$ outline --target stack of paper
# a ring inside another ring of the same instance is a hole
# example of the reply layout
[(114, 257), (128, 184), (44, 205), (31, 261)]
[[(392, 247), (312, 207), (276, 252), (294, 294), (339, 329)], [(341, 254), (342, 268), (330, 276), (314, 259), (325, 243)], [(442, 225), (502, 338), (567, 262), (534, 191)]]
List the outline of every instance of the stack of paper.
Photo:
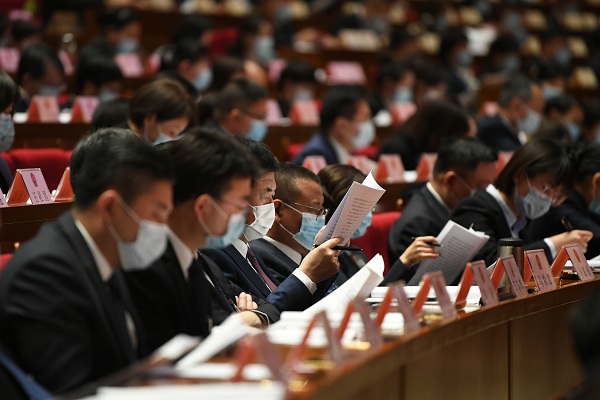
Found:
[(141, 387), (105, 387), (98, 389), (97, 394), (83, 399), (108, 400), (162, 400), (166, 399), (189, 400), (205, 399), (236, 400), (242, 399), (247, 400), (283, 400), (285, 396), (286, 387), (283, 383), (271, 382), (263, 384), (259, 383), (231, 383), (226, 383), (185, 385), (172, 385)]
[(490, 237), (481, 232), (477, 232), (463, 227), (450, 220), (437, 237), (438, 241), (443, 246), (440, 248), (441, 258), (425, 260), (421, 263), (412, 279), (408, 283), (408, 285), (418, 285), (425, 274), (431, 272), (438, 271), (442, 271), (447, 285), (452, 283), (460, 276), (466, 265), (478, 252), (485, 244)]
[(333, 215), (317, 240), (315, 244), (321, 244), (334, 237), (340, 237), (344, 239), (343, 242), (347, 242), (367, 215), (373, 208), (385, 192), (385, 189), (379, 186), (370, 172), (362, 183), (354, 182), (335, 211)]

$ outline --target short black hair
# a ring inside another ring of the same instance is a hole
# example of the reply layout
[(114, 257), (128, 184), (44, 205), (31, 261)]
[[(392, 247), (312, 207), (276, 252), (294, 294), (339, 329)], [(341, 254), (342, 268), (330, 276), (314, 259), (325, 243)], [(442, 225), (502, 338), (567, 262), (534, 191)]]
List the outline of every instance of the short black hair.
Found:
[(29, 45), (22, 52), (19, 62), (17, 74), (17, 84), (21, 85), (23, 81), (23, 76), (27, 73), (33, 78), (37, 80), (41, 79), (46, 73), (48, 64), (52, 64), (60, 70), (64, 77), (64, 67), (57, 54), (53, 49), (46, 44), (41, 42)]
[(196, 198), (203, 194), (208, 194), (218, 200), (228, 188), (231, 180), (247, 178), (254, 180), (257, 175), (258, 169), (254, 158), (241, 143), (232, 136), (218, 131), (196, 127), (191, 129), (180, 139), (160, 147), (160, 151), (170, 159), (174, 167), (175, 173), (174, 197), (173, 201), (175, 206)]
[(181, 41), (168, 45), (166, 50), (161, 58), (160, 71), (175, 70), (182, 61), (187, 60), (193, 63), (202, 59), (208, 59), (207, 49), (197, 40), (191, 39), (182, 39)]
[(171, 165), (168, 159), (157, 151), (153, 146), (130, 130), (118, 128), (104, 128), (83, 138), (73, 152), (70, 163), (71, 177), (71, 184), (75, 195), (74, 206), (80, 209), (85, 209), (93, 204), (96, 199), (105, 191), (112, 188), (118, 191), (126, 203), (130, 204), (135, 198), (149, 189), (152, 183), (159, 181), (172, 181), (173, 177)]
[(203, 34), (211, 28), (211, 24), (209, 20), (198, 13), (194, 13), (186, 16), (177, 24), (172, 34), (170, 42), (172, 43), (176, 43), (184, 39), (192, 39), (198, 41)]
[(29, 21), (19, 19), (12, 21), (11, 25), (10, 32), (11, 37), (14, 42), (20, 42), (24, 40), (33, 36), (37, 36), (42, 34), (42, 29), (37, 25)]
[(489, 54), (500, 54), (515, 53), (519, 51), (519, 43), (514, 36), (508, 33), (504, 33), (497, 36), (495, 40), (490, 44)]
[(530, 100), (532, 95), (532, 81), (522, 75), (517, 75), (507, 82), (501, 90), (498, 102), (500, 106), (505, 107), (509, 105), (510, 101), (514, 98), (519, 98), (526, 102)]
[(376, 79), (376, 87), (381, 88), (385, 80), (391, 80), (395, 82), (400, 81), (409, 70), (407, 63), (403, 62), (395, 61), (391, 61), (382, 65), (379, 70)]
[(320, 180), (315, 173), (304, 167), (289, 163), (281, 164), (280, 169), (275, 174), (277, 189), (273, 198), (283, 200), (294, 201), (298, 199), (300, 195), (299, 188), (296, 181), (301, 179), (310, 180), (320, 184)]
[(444, 31), (441, 35), (441, 41), (439, 51), (439, 55), (440, 59), (444, 62), (448, 61), (448, 57), (451, 52), (457, 45), (462, 44), (468, 44), (468, 38), (463, 27), (451, 27)]
[(530, 179), (539, 174), (549, 173), (553, 175), (553, 182), (551, 182), (554, 186), (563, 185), (567, 193), (571, 190), (574, 178), (573, 170), (573, 166), (568, 153), (563, 145), (556, 141), (549, 139), (533, 139), (518, 149), (513, 155), (510, 160), (500, 173), (496, 180), (495, 186), (506, 195), (511, 196), (515, 188), (514, 177), (524, 171)]
[(593, 143), (579, 148), (572, 151), (572, 158), (577, 182), (581, 183), (585, 181), (596, 173), (600, 171), (600, 144)]
[(281, 89), (284, 82), (289, 81), (293, 83), (316, 83), (315, 72), (315, 68), (311, 64), (304, 60), (294, 59), (289, 61), (288, 61), (285, 67), (281, 72), (278, 83), (279, 88)]
[(19, 97), (19, 91), (17, 86), (8, 74), (0, 71), (0, 113), (16, 103)]
[(544, 114), (548, 115), (550, 111), (554, 109), (560, 112), (560, 114), (565, 114), (575, 106), (577, 105), (575, 98), (570, 95), (561, 95), (553, 97), (546, 101), (544, 109)]
[(585, 127), (589, 129), (593, 128), (596, 124), (600, 123), (600, 99), (595, 99), (585, 103), (583, 107), (584, 111), (584, 119), (583, 123)]
[(98, 22), (101, 27), (106, 30), (107, 29), (121, 30), (131, 23), (140, 21), (138, 15), (132, 9), (126, 8), (112, 8), (104, 11), (98, 15)]
[(123, 75), (121, 70), (117, 63), (111, 58), (96, 54), (81, 60), (77, 67), (75, 78), (76, 93), (81, 93), (86, 81), (90, 81), (95, 85), (99, 87), (104, 84), (116, 81), (123, 81)]
[(113, 100), (99, 104), (92, 117), (91, 128), (92, 132), (104, 127), (116, 127), (123, 124), (127, 121), (129, 109), (129, 102), (124, 99), (113, 99)]
[(174, 80), (163, 78), (151, 82), (138, 89), (130, 101), (129, 113), (129, 117), (134, 124), (140, 128), (143, 124), (144, 118), (148, 115), (155, 114), (158, 122), (166, 121), (180, 117), (188, 117), (191, 122), (194, 118), (195, 105), (193, 100), (183, 86)]
[(327, 91), (323, 98), (323, 104), (320, 113), (320, 120), (321, 134), (326, 135), (338, 117), (343, 117), (349, 119), (353, 119), (357, 111), (358, 106), (358, 102), (365, 99), (364, 95), (358, 87), (354, 86), (334, 86)]
[(261, 170), (260, 173), (263, 174), (269, 172), (276, 172), (280, 168), (280, 164), (271, 151), (267, 145), (263, 143), (241, 137), (236, 137), (236, 140), (238, 140), (256, 160)]
[(220, 119), (229, 113), (233, 108), (243, 109), (247, 108), (257, 101), (261, 99), (267, 98), (268, 94), (265, 88), (247, 79), (236, 79), (227, 84), (217, 96), (213, 110), (214, 117)]
[(448, 171), (454, 171), (461, 175), (463, 175), (470, 171), (474, 170), (480, 162), (494, 162), (498, 159), (496, 153), (489, 147), (480, 140), (476, 138), (461, 138), (448, 142), (440, 147), (436, 161), (434, 165), (434, 175), (442, 174)]

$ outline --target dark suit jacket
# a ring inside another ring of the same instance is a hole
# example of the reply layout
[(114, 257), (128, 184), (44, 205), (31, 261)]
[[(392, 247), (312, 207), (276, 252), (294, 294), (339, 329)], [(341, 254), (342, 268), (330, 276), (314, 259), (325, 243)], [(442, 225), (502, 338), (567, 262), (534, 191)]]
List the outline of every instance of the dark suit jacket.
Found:
[[(497, 201), (484, 189), (478, 189), (472, 197), (468, 197), (462, 200), (457, 206), (450, 219), (468, 229), (471, 225), (474, 230), (483, 232), (491, 237), (488, 241), (473, 259), (478, 260), (482, 259), (489, 265), (496, 261), (497, 255), (497, 244), (499, 239), (512, 237), (511, 230), (507, 223), (501, 208)], [(539, 249), (543, 249), (548, 257), (550, 256), (550, 251), (547, 245), (541, 240), (530, 242), (524, 240), (525, 244), (525, 250)]]
[[(262, 238), (260, 239), (254, 240), (249, 243), (254, 252), (261, 257), (267, 267), (275, 278), (280, 282), (281, 282), (288, 278), (298, 266), (293, 260), (271, 243)], [(336, 285), (340, 285), (347, 281), (349, 277), (346, 273), (342, 271), (342, 264), (348, 269), (353, 267), (347, 259), (347, 257), (342, 257), (343, 253), (339, 259), (340, 265), (340, 269), (335, 280)], [(358, 269), (356, 265), (353, 266)]]
[(548, 213), (541, 217), (530, 222), (524, 231), (524, 237), (530, 241), (542, 240), (547, 237), (562, 233), (565, 229), (560, 221), (563, 216), (572, 224), (575, 229), (587, 230), (593, 232), (594, 237), (588, 242), (586, 256), (588, 259), (600, 255), (600, 217), (588, 210), (588, 205), (583, 197), (578, 191), (574, 190), (563, 204), (556, 207), (552, 207)]
[[(205, 280), (200, 288), (194, 288), (185, 278), (180, 264), (170, 243), (164, 254), (149, 269), (127, 273), (127, 279), (133, 299), (140, 313), (146, 334), (149, 349), (154, 350), (176, 335), (182, 333), (194, 336), (207, 337), (212, 325), (218, 325), (235, 311), (229, 300), (235, 301), (235, 296), (244, 291), (229, 281), (211, 259), (200, 253), (198, 261), (215, 286)], [(277, 322), (280, 312), (273, 306), (257, 299), (260, 305), (258, 309), (268, 315), (271, 322)], [(207, 307), (198, 307), (194, 295), (204, 296)]]
[(338, 164), (339, 162), (337, 155), (333, 146), (326, 134), (316, 133), (311, 138), (305, 145), (301, 151), (293, 158), (292, 163), (300, 165), (303, 163), (305, 157), (310, 156), (323, 156), (328, 164)]
[(521, 147), (521, 144), (518, 137), (518, 132), (516, 132), (506, 124), (499, 114), (489, 117), (483, 117), (477, 121), (478, 134), (477, 135), (482, 141), (495, 151), (514, 151)]
[(256, 255), (258, 261), (266, 274), (279, 287), (271, 293), (259, 275), (242, 256), (232, 244), (224, 249), (205, 249), (201, 251), (216, 263), (228, 279), (240, 287), (243, 291), (259, 298), (265, 299), (281, 311), (301, 311), (309, 307), (323, 297), (331, 284), (331, 280), (317, 284), (317, 289), (314, 296), (296, 276), (292, 275), (280, 282), (272, 275), (260, 256)]
[[(68, 211), (57, 220), (44, 225), (34, 237), (17, 251), (8, 264), (0, 280), (0, 337), (19, 365), (52, 393), (60, 393), (97, 379), (133, 363), (131, 345), (119, 339), (117, 318), (108, 293), (87, 244), (75, 224), (71, 215)], [(136, 326), (139, 354), (145, 354), (143, 333), (120, 269), (115, 272), (124, 303)]]
[(435, 236), (439, 234), (450, 217), (448, 210), (439, 203), (426, 186), (424, 186), (414, 194), (399, 219), (394, 222), (390, 231), (389, 239), (390, 259), (398, 259), (406, 249), (412, 242), (412, 237), (426, 236), (430, 235)]

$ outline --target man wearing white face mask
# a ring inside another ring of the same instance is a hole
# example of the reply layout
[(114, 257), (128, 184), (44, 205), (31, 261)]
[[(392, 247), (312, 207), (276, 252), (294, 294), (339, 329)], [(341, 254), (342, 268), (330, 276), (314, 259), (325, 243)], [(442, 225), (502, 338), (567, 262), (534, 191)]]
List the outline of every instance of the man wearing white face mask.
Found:
[(213, 117), (214, 121), (209, 122), (205, 127), (217, 129), (237, 137), (242, 137), (259, 142), (263, 140), (267, 133), (268, 128), (266, 123), (267, 107), (267, 91), (262, 87), (246, 79), (236, 79), (228, 84), (218, 95), (216, 99), (213, 111)]
[(71, 180), (76, 199), (73, 208), (55, 221), (45, 225), (31, 241), (23, 245), (7, 265), (0, 282), (0, 338), (19, 361), (20, 366), (54, 394), (65, 392), (125, 367), (147, 353), (144, 332), (120, 270), (146, 268), (161, 254), (166, 245), (167, 228), (165, 224), (172, 207), (172, 177), (170, 163), (151, 146), (128, 130), (107, 127), (83, 139), (74, 151), (71, 161)]
[[(339, 267), (337, 253), (328, 248), (338, 239), (328, 242), (316, 249), (288, 276), (278, 279), (269, 269), (264, 261), (247, 243), (252, 239), (256, 239), (265, 233), (265, 225), (272, 224), (275, 209), (268, 205), (273, 203), (273, 197), (276, 187), (274, 172), (279, 166), (277, 161), (265, 145), (247, 140), (242, 140), (248, 150), (258, 160), (263, 173), (253, 183), (252, 192), (248, 201), (253, 211), (246, 219), (247, 226), (239, 239), (233, 240), (232, 244), (219, 250), (210, 249), (203, 252), (220, 266), (229, 279), (256, 297), (264, 298), (277, 305), (280, 310), (303, 310), (325, 295), (334, 279)], [(312, 226), (311, 237), (306, 234), (302, 238), (310, 248), (314, 242), (314, 236), (322, 225)], [(263, 207), (269, 207), (272, 211), (263, 212)], [(316, 219), (316, 215), (310, 215), (311, 222)], [(283, 290), (290, 285), (294, 283), (293, 288)], [(264, 215), (260, 220), (254, 217)], [(255, 208), (261, 212), (254, 211)]]
[(536, 133), (539, 128), (542, 119), (541, 114), (545, 104), (543, 95), (539, 85), (522, 76), (516, 76), (508, 82), (501, 91), (498, 103), (500, 108), (497, 115), (484, 117), (477, 121), (478, 136), (481, 140), (495, 151), (514, 151), (527, 141), (528, 137)]
[(313, 136), (291, 162), (301, 165), (305, 157), (314, 155), (323, 156), (328, 164), (345, 164), (355, 150), (369, 146), (375, 138), (375, 127), (371, 119), (370, 109), (363, 93), (358, 88), (338, 86), (330, 89), (324, 96), (322, 108), (320, 112), (320, 125), (321, 131)]

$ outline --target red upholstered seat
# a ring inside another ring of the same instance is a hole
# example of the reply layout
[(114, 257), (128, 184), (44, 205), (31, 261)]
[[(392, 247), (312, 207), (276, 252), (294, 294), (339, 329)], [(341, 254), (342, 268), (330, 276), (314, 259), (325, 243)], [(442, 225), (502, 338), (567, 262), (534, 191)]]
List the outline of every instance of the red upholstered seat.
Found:
[(287, 145), (286, 150), (286, 154), (288, 161), (290, 161), (303, 149), (304, 145), (304, 143), (291, 143)]
[(375, 213), (373, 216), (372, 224), (367, 230), (366, 234), (359, 238), (352, 240), (352, 244), (362, 248), (367, 257), (371, 258), (378, 253), (382, 255), (385, 263), (385, 267), (384, 274), (386, 274), (391, 266), (391, 262), (389, 258), (389, 253), (388, 249), (389, 245), (389, 233), (393, 224), (400, 216), (402, 212), (392, 211), (394, 212)]
[(32, 168), (41, 168), (43, 174), (49, 189), (52, 190), (56, 189), (66, 167), (69, 166), (72, 150), (66, 150), (55, 148), (32, 148), (28, 149), (12, 149), (2, 154), (2, 156), (10, 167), (13, 174), (16, 169)]
[(371, 160), (375, 160), (379, 151), (379, 147), (375, 145), (370, 145), (370, 146), (360, 149), (354, 152), (354, 155), (359, 156), (365, 156), (371, 159)]
[(228, 52), (235, 43), (239, 35), (239, 31), (235, 28), (225, 28), (223, 29), (217, 29), (213, 30), (212, 35), (211, 44), (210, 42), (208, 51), (211, 57), (215, 57), (227, 54)]
[(11, 259), (12, 255), (11, 253), (6, 253), (8, 254), (2, 254), (0, 257), (0, 272), (1, 274), (3, 270), (10, 259)]

